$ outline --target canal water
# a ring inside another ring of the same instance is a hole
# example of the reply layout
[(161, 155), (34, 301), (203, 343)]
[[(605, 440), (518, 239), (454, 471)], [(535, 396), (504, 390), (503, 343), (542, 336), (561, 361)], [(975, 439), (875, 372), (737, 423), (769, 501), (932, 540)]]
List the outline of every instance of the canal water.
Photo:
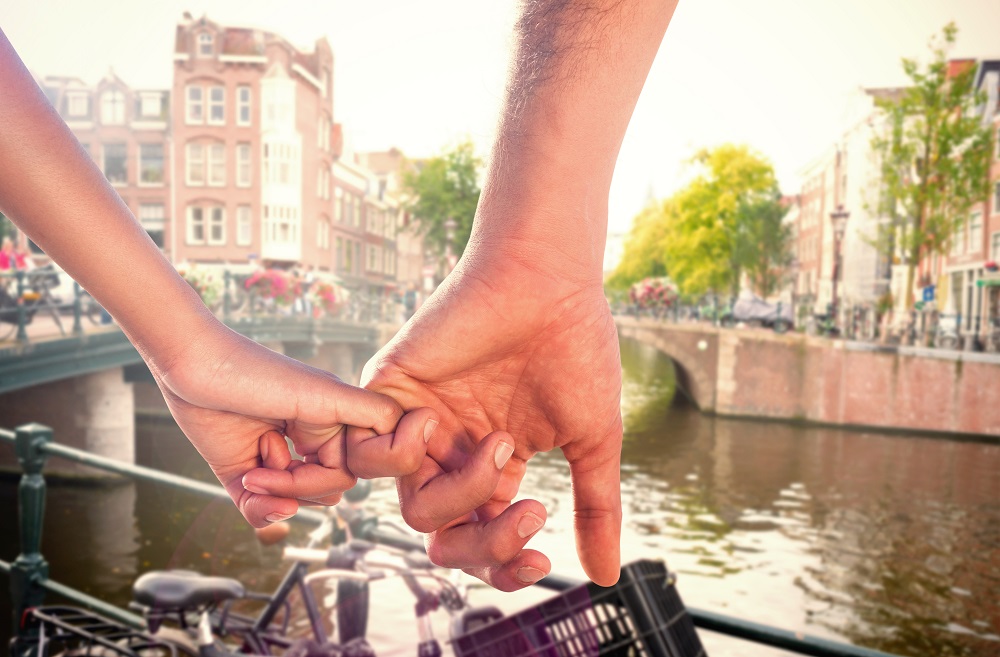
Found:
[[(1000, 445), (707, 417), (675, 400), (673, 364), (649, 347), (623, 340), (625, 442), (622, 461), (624, 559), (661, 558), (678, 574), (678, 587), (687, 605), (785, 628), (916, 657), (1000, 656)], [(279, 548), (260, 546), (231, 506), (154, 485), (130, 483), (111, 487), (51, 485), (43, 540), (53, 579), (125, 606), (136, 575), (153, 568), (186, 568), (236, 577), (255, 590), (273, 590), (283, 570)], [(573, 544), (569, 472), (560, 457), (543, 455), (532, 462), (521, 489), (545, 503), (549, 521), (531, 545), (548, 553), (557, 572), (582, 577)], [(145, 418), (139, 422), (138, 457), (141, 463), (209, 481), (211, 475), (171, 421)], [(403, 588), (374, 589), (371, 638), (389, 654), (412, 655), (415, 636), (411, 599)], [(0, 481), (0, 558), (12, 560), (16, 553), (16, 479)], [(764, 657), (788, 654), (703, 632), (709, 655)], [(509, 595), (475, 588), (472, 599), (514, 611), (553, 594), (537, 589)], [(388, 519), (396, 513), (393, 484), (379, 481), (369, 507)], [(9, 635), (9, 605), (0, 595), (0, 640)], [(441, 617), (435, 623), (440, 637), (448, 632)], [(303, 530), (296, 530), (291, 541), (302, 541)]]

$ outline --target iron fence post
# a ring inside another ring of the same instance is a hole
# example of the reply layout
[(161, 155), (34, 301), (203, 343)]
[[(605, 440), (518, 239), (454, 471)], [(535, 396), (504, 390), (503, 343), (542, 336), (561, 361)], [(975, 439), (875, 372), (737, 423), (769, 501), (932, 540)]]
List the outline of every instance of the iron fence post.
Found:
[(16, 299), (17, 309), (18, 328), (16, 338), (20, 342), (24, 342), (28, 340), (28, 336), (26, 331), (27, 317), (24, 296), (25, 289), (24, 285), (25, 271), (19, 268), (16, 272), (16, 285), (17, 295)]
[(52, 440), (52, 429), (39, 424), (28, 424), (17, 428), (15, 432), (15, 445), (18, 461), (23, 471), (18, 490), (19, 507), (20, 553), (10, 569), (10, 588), (13, 614), (12, 623), (13, 633), (18, 634), (23, 613), (29, 608), (40, 605), (44, 600), (44, 589), (41, 583), (48, 579), (48, 564), (40, 553), (45, 503), (46, 486), (42, 471), (46, 458), (41, 449)]
[(73, 311), (74, 322), (72, 332), (73, 330), (74, 335), (81, 335), (83, 331), (81, 318), (82, 314), (81, 301), (81, 286), (74, 280), (73, 287), (74, 292)]
[(230, 285), (233, 277), (228, 269), (223, 272), (224, 274), (223, 315), (223, 321), (225, 322), (228, 320), (231, 308)]

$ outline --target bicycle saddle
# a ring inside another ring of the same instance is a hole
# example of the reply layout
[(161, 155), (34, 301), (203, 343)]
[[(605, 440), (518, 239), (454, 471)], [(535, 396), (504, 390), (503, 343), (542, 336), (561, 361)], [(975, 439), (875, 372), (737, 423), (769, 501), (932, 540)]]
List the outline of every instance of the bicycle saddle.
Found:
[(160, 608), (192, 608), (242, 597), (246, 594), (243, 585), (235, 579), (202, 575), (193, 571), (173, 570), (171, 571), (150, 571), (139, 577), (133, 585), (133, 597), (136, 602), (147, 607)]

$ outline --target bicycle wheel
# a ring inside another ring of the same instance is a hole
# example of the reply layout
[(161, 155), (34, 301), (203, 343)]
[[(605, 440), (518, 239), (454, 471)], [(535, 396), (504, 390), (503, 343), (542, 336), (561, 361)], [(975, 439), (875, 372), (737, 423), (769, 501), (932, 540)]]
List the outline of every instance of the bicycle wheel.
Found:
[(936, 346), (941, 349), (949, 350), (953, 350), (957, 349), (958, 343), (957, 337), (952, 335), (939, 335), (936, 341)]

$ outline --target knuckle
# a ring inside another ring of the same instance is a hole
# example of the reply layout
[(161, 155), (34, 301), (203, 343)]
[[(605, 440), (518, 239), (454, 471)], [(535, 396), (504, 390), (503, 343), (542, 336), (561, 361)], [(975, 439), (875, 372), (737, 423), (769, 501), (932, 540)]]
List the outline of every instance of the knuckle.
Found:
[(401, 513), (406, 524), (416, 531), (423, 533), (429, 533), (437, 529), (434, 524), (418, 506), (411, 503), (401, 505)]

